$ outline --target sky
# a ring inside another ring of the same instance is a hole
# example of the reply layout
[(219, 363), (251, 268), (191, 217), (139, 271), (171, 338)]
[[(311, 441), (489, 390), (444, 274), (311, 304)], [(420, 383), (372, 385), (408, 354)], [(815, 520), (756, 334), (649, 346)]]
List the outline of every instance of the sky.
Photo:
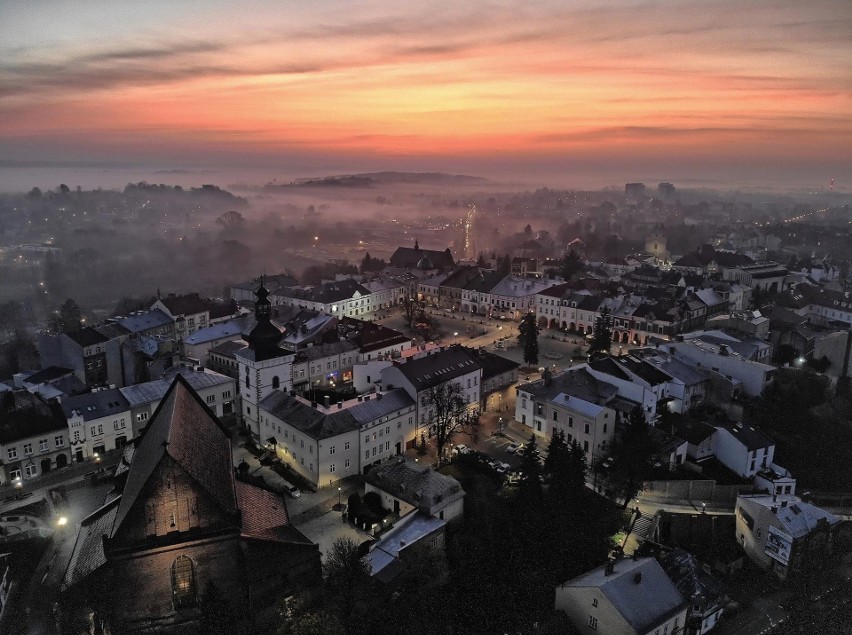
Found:
[(0, 0), (0, 174), (46, 168), (151, 169), (173, 174), (243, 172), (286, 177), (383, 169), (452, 171), (502, 177), (533, 177), (554, 183), (576, 177), (622, 182), (636, 178), (683, 179), (711, 183), (775, 182), (807, 187), (825, 186), (833, 177), (840, 188), (852, 188), (852, 2), (848, 0), (653, 0), (488, 2), (308, 0), (252, 1)]

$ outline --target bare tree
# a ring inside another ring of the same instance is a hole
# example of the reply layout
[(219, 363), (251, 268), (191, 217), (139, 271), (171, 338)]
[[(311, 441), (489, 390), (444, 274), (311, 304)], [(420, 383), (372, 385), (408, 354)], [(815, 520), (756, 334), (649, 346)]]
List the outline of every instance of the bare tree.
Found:
[(423, 312), (423, 303), (416, 298), (407, 294), (403, 297), (402, 304), (403, 314), (404, 314), (408, 328), (412, 328), (415, 318)]
[(461, 385), (457, 383), (444, 382), (426, 390), (423, 395), (424, 404), (428, 413), (428, 422), (431, 427), (431, 433), (436, 439), (439, 465), (443, 454), (443, 448), (457, 435), (462, 434), (472, 437), (477, 434), (480, 426), (478, 414), (470, 411), (462, 395)]

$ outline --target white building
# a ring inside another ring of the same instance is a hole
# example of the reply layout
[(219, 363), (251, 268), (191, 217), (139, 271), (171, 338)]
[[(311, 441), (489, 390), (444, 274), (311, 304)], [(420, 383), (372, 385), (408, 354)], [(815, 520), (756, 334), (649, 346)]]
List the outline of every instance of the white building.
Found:
[(423, 466), (401, 458), (376, 467), (368, 472), (365, 478), (365, 493), (376, 492), (381, 497), (383, 508), (390, 510), (402, 517), (415, 510), (424, 514), (448, 522), (463, 516), (465, 492), (457, 480), (434, 471), (428, 466)]
[(716, 431), (712, 440), (713, 453), (719, 461), (742, 478), (752, 478), (761, 470), (766, 468), (773, 463), (775, 448), (775, 442), (761, 431), (749, 425), (741, 423), (715, 424)]
[(658, 346), (659, 349), (668, 353), (678, 359), (696, 367), (703, 371), (723, 377), (732, 384), (734, 392), (740, 391), (749, 396), (759, 396), (772, 380), (775, 372), (775, 367), (766, 364), (745, 359), (734, 353), (723, 355), (717, 353), (709, 346), (698, 340), (692, 340), (681, 342), (667, 342)]
[(129, 404), (119, 388), (95, 389), (92, 392), (65, 398), (61, 404), (67, 420), (71, 450), (75, 461), (79, 462), (124, 446), (135, 435)]
[(306, 479), (318, 487), (328, 487), (342, 479), (362, 473), (369, 467), (389, 458), (403, 453), (406, 447), (413, 442), (415, 431), (415, 403), (403, 390), (397, 389), (384, 394), (369, 395), (345, 402), (316, 404), (281, 391), (274, 391), (261, 401), (259, 414), (262, 443), (275, 450), (278, 456)]
[(381, 376), (383, 389), (403, 388), (417, 404), (417, 415), (418, 437), (422, 439), (432, 434), (432, 409), (426, 397), (428, 391), (443, 384), (454, 384), (458, 386), (459, 394), (466, 404), (469, 412), (478, 411), (481, 395), (482, 365), (465, 349), (458, 345), (425, 353), (422, 357), (396, 361), (390, 366), (382, 370)]
[(638, 558), (613, 561), (556, 587), (555, 609), (565, 612), (575, 629), (580, 633), (597, 632), (608, 635), (657, 635), (682, 633), (686, 623), (687, 604), (685, 600), (656, 560), (652, 558)]

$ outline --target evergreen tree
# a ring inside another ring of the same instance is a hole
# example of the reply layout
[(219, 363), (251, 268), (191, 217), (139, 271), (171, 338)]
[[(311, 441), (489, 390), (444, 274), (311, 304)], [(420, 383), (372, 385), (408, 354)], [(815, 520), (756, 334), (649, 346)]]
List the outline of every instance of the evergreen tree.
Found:
[(534, 313), (528, 313), (522, 319), (518, 328), (519, 330), (518, 341), (523, 351), (523, 359), (526, 364), (531, 365), (538, 365), (539, 356), (538, 358), (539, 351), (538, 342), (539, 328), (536, 322), (536, 318)]
[(582, 263), (578, 254), (572, 249), (563, 258), (560, 262), (559, 270), (559, 274), (566, 282), (571, 280), (574, 276), (582, 270)]
[(541, 481), (541, 474), (542, 470), (541, 465), (540, 454), (537, 448), (537, 444), (535, 434), (532, 434), (528, 442), (522, 452), (522, 460), (520, 468), (522, 472), (522, 476), (519, 489), (519, 499), (526, 507), (535, 507), (539, 506), (543, 495), (543, 491)]
[(371, 270), (371, 257), (368, 251), (364, 257), (362, 261), (360, 269), (362, 273), (366, 272)]
[(75, 300), (68, 298), (51, 317), (51, 327), (58, 333), (71, 333), (81, 330), (82, 326), (82, 312)]
[(601, 315), (596, 319), (593, 331), (593, 337), (589, 351), (590, 356), (599, 352), (609, 354), (612, 343), (612, 331), (611, 326), (612, 322), (609, 309), (605, 306), (601, 311)]
[(562, 459), (563, 453), (567, 452), (568, 448), (565, 435), (562, 430), (557, 429), (552, 435), (548, 447), (548, 452), (543, 464), (543, 473), (546, 477), (554, 474), (557, 466)]
[(624, 499), (622, 507), (626, 508), (630, 500), (638, 491), (642, 481), (646, 478), (650, 470), (650, 461), (653, 455), (653, 447), (650, 436), (648, 424), (641, 407), (637, 406), (630, 414), (626, 423), (613, 447), (613, 455), (615, 463), (612, 476), (615, 481), (620, 482)]

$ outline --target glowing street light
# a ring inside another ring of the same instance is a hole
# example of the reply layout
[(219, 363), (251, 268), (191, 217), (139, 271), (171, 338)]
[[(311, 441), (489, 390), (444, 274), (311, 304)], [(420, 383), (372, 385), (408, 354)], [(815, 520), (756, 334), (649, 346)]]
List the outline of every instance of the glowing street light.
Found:
[(67, 525), (68, 519), (64, 516), (60, 516), (57, 520), (57, 524), (59, 527), (63, 527)]

